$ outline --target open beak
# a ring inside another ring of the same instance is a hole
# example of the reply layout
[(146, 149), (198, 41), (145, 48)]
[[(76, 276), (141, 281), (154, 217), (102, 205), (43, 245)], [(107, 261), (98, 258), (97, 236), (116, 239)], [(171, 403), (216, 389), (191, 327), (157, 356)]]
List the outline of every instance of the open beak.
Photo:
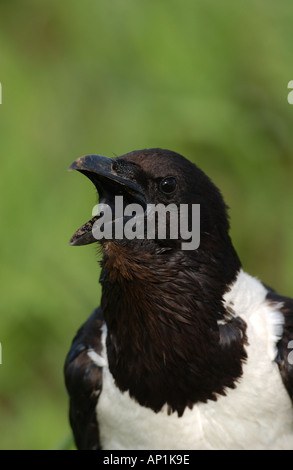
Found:
[[(123, 195), (127, 202), (135, 202), (141, 204), (144, 208), (147, 204), (141, 187), (136, 183), (118, 176), (113, 169), (113, 159), (99, 155), (86, 155), (75, 160), (68, 169), (70, 171), (77, 170), (86, 175), (94, 184), (99, 194), (100, 203), (105, 203), (113, 206), (116, 195)], [(85, 245), (97, 242), (97, 239), (93, 236), (92, 229), (95, 222), (99, 217), (95, 216), (79, 228), (74, 234), (70, 240), (70, 245), (75, 246)]]

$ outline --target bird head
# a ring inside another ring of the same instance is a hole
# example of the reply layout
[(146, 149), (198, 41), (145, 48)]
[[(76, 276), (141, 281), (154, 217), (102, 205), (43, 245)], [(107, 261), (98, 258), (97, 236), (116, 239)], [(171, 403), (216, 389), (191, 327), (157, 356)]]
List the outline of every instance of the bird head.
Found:
[[(95, 235), (103, 228), (104, 240), (110, 237), (115, 243), (134, 243), (138, 241), (147, 245), (155, 244), (163, 249), (179, 248), (183, 246), (187, 249), (198, 248), (201, 242), (209, 243), (216, 238), (221, 239), (227, 239), (229, 227), (227, 208), (220, 192), (205, 173), (194, 164), (179, 154), (168, 150), (158, 149), (148, 149), (128, 153), (113, 159), (98, 155), (88, 155), (79, 158), (72, 163), (69, 170), (77, 170), (86, 175), (94, 184), (99, 194), (99, 211), (93, 218), (77, 230), (70, 241), (71, 245), (84, 245), (103, 240)], [(158, 208), (163, 209), (165, 231), (159, 233), (160, 215)], [(147, 232), (151, 225), (146, 223), (147, 217), (155, 222), (155, 231)], [(195, 233), (193, 224), (196, 214), (196, 243), (191, 243)], [(190, 242), (183, 245), (183, 240), (188, 240), (188, 235)], [(183, 207), (185, 220), (183, 220)], [(179, 227), (174, 227), (177, 222)], [(176, 218), (172, 218), (175, 213)], [(194, 206), (197, 210), (193, 211)]]

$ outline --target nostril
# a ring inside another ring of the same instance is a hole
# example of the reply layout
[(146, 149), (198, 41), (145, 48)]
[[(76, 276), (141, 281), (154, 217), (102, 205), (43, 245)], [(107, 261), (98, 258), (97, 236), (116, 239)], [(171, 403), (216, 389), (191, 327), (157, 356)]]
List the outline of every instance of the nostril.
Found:
[(117, 174), (117, 172), (119, 165), (117, 161), (113, 161), (112, 166), (112, 168), (113, 172)]
[(129, 179), (135, 180), (138, 172), (139, 172), (139, 167), (136, 163), (119, 159), (115, 159), (112, 163), (112, 172), (119, 176)]

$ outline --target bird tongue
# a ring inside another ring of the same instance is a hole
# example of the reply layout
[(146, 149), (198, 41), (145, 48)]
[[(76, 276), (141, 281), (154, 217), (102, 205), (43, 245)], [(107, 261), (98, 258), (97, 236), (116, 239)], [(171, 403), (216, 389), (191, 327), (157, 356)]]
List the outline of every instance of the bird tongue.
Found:
[(69, 244), (72, 246), (76, 246), (87, 245), (98, 241), (95, 239), (92, 232), (92, 228), (95, 222), (100, 217), (96, 216), (95, 216), (87, 222), (78, 229), (74, 234), (70, 240)]

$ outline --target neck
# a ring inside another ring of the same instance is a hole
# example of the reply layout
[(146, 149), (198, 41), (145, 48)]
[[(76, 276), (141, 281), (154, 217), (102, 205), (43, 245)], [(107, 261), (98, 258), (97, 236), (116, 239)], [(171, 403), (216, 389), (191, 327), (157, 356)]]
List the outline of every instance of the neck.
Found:
[(182, 415), (186, 406), (190, 407), (198, 401), (215, 400), (218, 394), (224, 394), (226, 387), (233, 387), (235, 381), (242, 374), (242, 363), (245, 358), (244, 343), (244, 325), (236, 318), (231, 319), (223, 304), (223, 296), (228, 287), (234, 280), (241, 265), (233, 248), (230, 255), (221, 260), (216, 256), (208, 256), (208, 251), (199, 249), (192, 253), (179, 251), (166, 251), (156, 248), (146, 251), (137, 246), (129, 247), (109, 242), (104, 245), (103, 269), (101, 279), (103, 287), (102, 306), (108, 330), (107, 345), (109, 367), (118, 387), (123, 391), (127, 390), (141, 405), (149, 407), (158, 412), (166, 403), (170, 412), (177, 411), (178, 415)]

